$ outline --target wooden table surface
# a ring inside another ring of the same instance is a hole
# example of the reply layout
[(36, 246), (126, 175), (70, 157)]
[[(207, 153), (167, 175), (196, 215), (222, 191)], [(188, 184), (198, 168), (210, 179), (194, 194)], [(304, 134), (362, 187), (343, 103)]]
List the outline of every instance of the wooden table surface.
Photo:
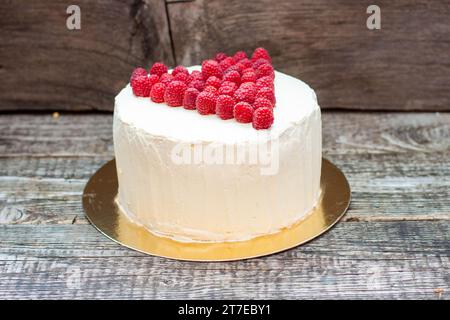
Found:
[(113, 157), (111, 114), (63, 114), (56, 119), (49, 114), (0, 114), (0, 298), (133, 298), (189, 299), (194, 298), (286, 298), (292, 299), (343, 298), (403, 298), (450, 299), (450, 113), (386, 113), (332, 112), (323, 113), (324, 155), (344, 171), (352, 188), (352, 204), (344, 220), (329, 232), (306, 245), (275, 255), (251, 260), (223, 263), (190, 263), (149, 256), (124, 248), (104, 237), (89, 224), (84, 215), (81, 202), (82, 190), (89, 177), (103, 164)]

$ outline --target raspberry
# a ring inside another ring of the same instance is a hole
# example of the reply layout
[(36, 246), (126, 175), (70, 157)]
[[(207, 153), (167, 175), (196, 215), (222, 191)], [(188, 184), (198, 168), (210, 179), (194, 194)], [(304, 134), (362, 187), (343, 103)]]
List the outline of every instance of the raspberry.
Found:
[(200, 71), (196, 70), (192, 71), (192, 72), (190, 76), (193, 78), (191, 79), (197, 79), (202, 80), (203, 78), (202, 73)]
[(261, 65), (264, 64), (271, 64), (268, 60), (263, 58), (260, 58), (256, 60), (253, 63), (253, 68), (256, 69)]
[(164, 64), (160, 62), (157, 62), (153, 64), (150, 70), (150, 73), (151, 75), (155, 74), (159, 76), (160, 76), (165, 73), (167, 73), (168, 69)]
[(206, 86), (203, 91), (206, 92), (210, 92), (214, 94), (217, 94), (218, 93), (218, 89), (216, 87), (212, 86)]
[(185, 109), (192, 110), (196, 109), (196, 99), (199, 94), (199, 92), (197, 89), (193, 88), (189, 88), (185, 91), (183, 101), (183, 106)]
[(226, 73), (223, 78), (224, 81), (229, 81), (233, 82), (237, 85), (240, 85), (241, 81), (241, 77), (238, 71), (233, 70), (231, 71)]
[(130, 77), (130, 82), (135, 78), (139, 76), (147, 76), (147, 72), (144, 68), (138, 67), (139, 68), (135, 68), (132, 73)]
[(253, 114), (252, 124), (254, 128), (258, 130), (263, 129), (267, 129), (273, 124), (274, 118), (273, 113), (273, 109), (271, 108), (266, 107), (263, 107), (256, 109)]
[(188, 81), (190, 76), (187, 74), (180, 72), (178, 73), (174, 76), (174, 80), (180, 81), (186, 83), (190, 82)]
[(134, 94), (135, 95), (141, 97), (148, 97), (152, 86), (149, 79), (146, 75), (142, 75), (136, 77), (132, 79), (131, 84), (132, 90)]
[(245, 58), (239, 61), (240, 64), (241, 62), (242, 66), (243, 64), (245, 68), (251, 68), (252, 66), (252, 62), (247, 58)]
[(256, 86), (258, 90), (264, 87), (272, 88), (273, 90), (274, 86), (273, 80), (272, 78), (268, 76), (266, 76), (259, 78), (256, 82)]
[(261, 97), (260, 98), (256, 98), (254, 103), (253, 104), (253, 109), (255, 110), (260, 108), (263, 107), (273, 108), (273, 103), (269, 100), (265, 98)]
[(247, 58), (247, 56), (245, 52), (243, 51), (239, 51), (234, 54), (233, 59), (236, 62), (238, 62), (243, 59)]
[(218, 78), (214, 76), (209, 77), (206, 81), (206, 86), (212, 86), (216, 88), (219, 88), (221, 84), (222, 81)]
[(238, 102), (234, 107), (233, 112), (234, 118), (235, 118), (237, 122), (244, 123), (248, 123), (252, 122), (253, 109), (251, 105), (245, 102)]
[(215, 60), (220, 63), (222, 61), (227, 58), (227, 55), (225, 53), (221, 52), (220, 52), (216, 54), (214, 60)]
[(161, 75), (159, 81), (162, 83), (166, 84), (166, 85), (172, 81), (174, 80), (174, 76), (171, 74), (165, 73)]
[(258, 78), (260, 78), (264, 76), (269, 76), (273, 79), (275, 76), (273, 67), (269, 64), (266, 63), (259, 66), (256, 70), (256, 74)]
[(243, 83), (248, 82), (253, 82), (253, 83), (257, 81), (256, 73), (252, 71), (249, 71), (245, 73), (244, 72), (241, 78), (241, 82)]
[(189, 83), (188, 87), (192, 88), (196, 88), (199, 91), (203, 91), (203, 90), (205, 87), (205, 82), (203, 80), (197, 79), (195, 79)]
[(174, 81), (170, 82), (167, 86), (164, 95), (164, 100), (166, 104), (172, 107), (174, 107), (181, 106), (183, 102), (184, 93), (187, 88), (186, 84), (184, 82), (178, 81)]
[(233, 118), (233, 110), (235, 103), (235, 99), (230, 96), (226, 95), (221, 95), (217, 97), (216, 104), (216, 113), (221, 119), (225, 120)]
[(275, 105), (276, 101), (273, 89), (266, 87), (262, 87), (264, 88), (259, 89), (256, 95), (256, 98), (264, 98), (268, 100), (274, 105)]
[(219, 63), (219, 66), (222, 72), (223, 72), (236, 63), (235, 62), (232, 57), (227, 57)]
[(218, 91), (218, 94), (222, 95), (226, 95), (233, 96), (237, 88), (237, 86), (234, 82), (228, 81), (224, 81)]
[(238, 102), (243, 101), (251, 104), (252, 103), (254, 102), (257, 93), (255, 84), (250, 82), (248, 82), (241, 84), (241, 86), (234, 92), (234, 97)]
[(207, 91), (204, 91), (198, 94), (196, 101), (196, 108), (199, 113), (203, 115), (205, 115), (210, 114), (215, 112), (215, 106), (217, 97), (216, 95), (212, 93)]
[(267, 50), (261, 47), (257, 48), (254, 51), (251, 59), (255, 62), (257, 60), (261, 58), (268, 60), (271, 64), (272, 61), (270, 56)]
[(186, 68), (186, 67), (180, 65), (180, 66), (175, 67), (172, 72), (172, 74), (175, 78), (176, 75), (181, 73), (186, 75), (187, 76), (189, 75), (189, 71)]
[(161, 82), (157, 83), (152, 87), (150, 94), (150, 97), (153, 102), (160, 103), (164, 102), (164, 95), (166, 87), (167, 86), (163, 83), (159, 83)]
[(204, 60), (202, 64), (202, 70), (203, 80), (207, 80), (210, 76), (215, 76), (221, 79), (222, 77), (222, 73), (219, 66), (218, 62), (214, 60)]
[(244, 69), (242, 73), (243, 74), (249, 72), (255, 72), (255, 69), (251, 67)]

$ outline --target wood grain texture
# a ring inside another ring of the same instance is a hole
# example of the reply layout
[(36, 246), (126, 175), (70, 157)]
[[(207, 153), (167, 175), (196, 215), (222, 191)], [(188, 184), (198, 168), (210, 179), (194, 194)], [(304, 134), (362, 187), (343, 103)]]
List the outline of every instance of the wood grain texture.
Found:
[[(263, 258), (229, 263), (188, 263), (147, 256), (124, 248), (108, 240), (89, 225), (82, 210), (81, 197), (85, 183), (96, 169), (113, 157), (112, 138), (112, 116), (108, 114), (63, 114), (56, 120), (49, 114), (0, 115), (0, 298), (159, 298), (163, 299), (214, 298), (361, 298), (450, 299), (450, 119), (450, 113), (393, 113), (323, 112), (324, 155), (344, 170), (352, 188), (352, 204), (344, 220), (332, 230), (309, 244), (283, 253)], [(434, 289), (444, 289), (439, 295)]]
[(74, 2), (67, 0), (43, 0), (37, 1), (15, 0), (0, 2), (0, 74), (2, 78), (0, 82), (0, 110), (112, 110), (114, 97), (128, 81), (132, 69), (138, 65), (148, 66), (153, 60), (162, 60), (172, 65), (172, 54), (164, 0), (104, 0), (96, 1), (82, 0), (75, 2), (81, 8), (81, 30), (67, 30), (66, 25), (66, 8)]
[(412, 110), (449, 110), (450, 92), (450, 25), (447, 20), (450, 13), (450, 2), (443, 0), (430, 2), (425, 0), (376, 1), (381, 10), (381, 30), (368, 30), (366, 26), (366, 9), (373, 2), (367, 1), (341, 0), (337, 1), (315, 0), (247, 1), (231, 0), (226, 2), (218, 0), (197, 0), (169, 4), (168, 8), (177, 62), (188, 65), (196, 64), (222, 50), (229, 54), (239, 50), (250, 52), (256, 47), (263, 46), (272, 52), (275, 68), (303, 79), (317, 90), (320, 104), (324, 108)]

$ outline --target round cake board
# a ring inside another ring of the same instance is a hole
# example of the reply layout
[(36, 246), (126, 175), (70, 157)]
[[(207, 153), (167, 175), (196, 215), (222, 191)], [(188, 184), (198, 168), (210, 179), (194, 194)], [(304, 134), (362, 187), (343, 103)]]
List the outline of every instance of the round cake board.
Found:
[(118, 208), (115, 201), (118, 190), (118, 184), (115, 160), (111, 160), (100, 168), (89, 180), (84, 190), (83, 197), (83, 205), (87, 218), (100, 232), (112, 240), (124, 246), (150, 255), (189, 261), (231, 261), (258, 257), (276, 253), (301, 245), (319, 236), (334, 226), (345, 213), (349, 205), (351, 196), (350, 187), (346, 178), (342, 172), (328, 160), (322, 159), (321, 186), (321, 195), (317, 205), (308, 216), (295, 224), (276, 233), (257, 237), (251, 240), (235, 242), (181, 242), (155, 235), (145, 228), (130, 221)]

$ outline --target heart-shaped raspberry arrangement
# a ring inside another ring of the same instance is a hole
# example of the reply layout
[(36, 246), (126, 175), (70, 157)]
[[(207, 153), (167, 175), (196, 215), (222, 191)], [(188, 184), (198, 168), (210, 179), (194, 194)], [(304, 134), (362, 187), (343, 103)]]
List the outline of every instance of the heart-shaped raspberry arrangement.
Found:
[(136, 68), (131, 75), (130, 82), (134, 95), (141, 97), (149, 97), (153, 102), (160, 103), (165, 102), (168, 106), (175, 107), (181, 106), (189, 110), (195, 110), (202, 115), (215, 114), (223, 120), (234, 119), (241, 123), (251, 123), (255, 129), (269, 129), (274, 121), (273, 110), (275, 105), (274, 82), (275, 75), (270, 56), (265, 48), (256, 48), (249, 60), (245, 52), (240, 51), (231, 56), (221, 53), (216, 54), (214, 58), (202, 62), (201, 71), (194, 71), (190, 72), (183, 66), (176, 66), (170, 74), (167, 67), (162, 63), (158, 62), (154, 63), (149, 72), (142, 68)]

